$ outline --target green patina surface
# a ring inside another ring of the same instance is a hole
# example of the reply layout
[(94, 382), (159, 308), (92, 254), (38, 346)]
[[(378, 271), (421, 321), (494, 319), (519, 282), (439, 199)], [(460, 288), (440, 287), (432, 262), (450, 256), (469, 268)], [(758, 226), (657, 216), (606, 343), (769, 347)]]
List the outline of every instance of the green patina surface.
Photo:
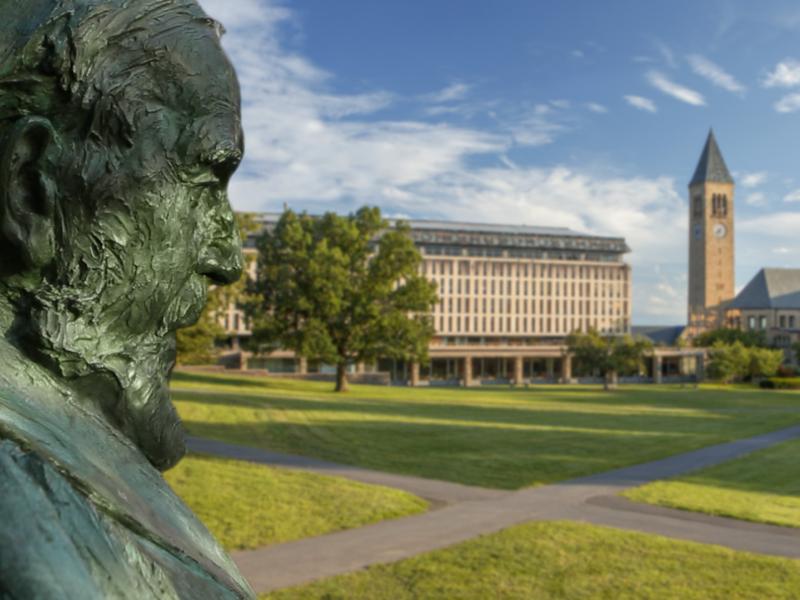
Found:
[(183, 430), (169, 397), (168, 378), (175, 356), (175, 331), (194, 322), (204, 307), (209, 283), (222, 284), (238, 279), (242, 268), (240, 241), (225, 189), (243, 154), (238, 82), (220, 43), (221, 28), (192, 0), (0, 0), (3, 18), (0, 24), (0, 515), (0, 595), (4, 598), (130, 598), (233, 599), (253, 596), (226, 553), (166, 483), (160, 473), (175, 465), (185, 453)]

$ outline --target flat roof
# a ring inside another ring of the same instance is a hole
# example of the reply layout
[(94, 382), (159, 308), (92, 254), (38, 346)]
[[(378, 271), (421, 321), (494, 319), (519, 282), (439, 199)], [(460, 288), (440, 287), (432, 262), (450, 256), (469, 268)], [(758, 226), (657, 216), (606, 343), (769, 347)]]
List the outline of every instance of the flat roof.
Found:
[[(551, 236), (558, 237), (592, 238), (612, 240), (623, 240), (624, 238), (605, 236), (580, 232), (564, 227), (535, 226), (523, 224), (503, 224), (414, 219), (386, 218), (392, 224), (400, 221), (407, 222), (412, 229), (419, 230), (498, 234)], [(266, 222), (277, 222), (281, 215), (277, 213), (259, 213), (256, 218)]]

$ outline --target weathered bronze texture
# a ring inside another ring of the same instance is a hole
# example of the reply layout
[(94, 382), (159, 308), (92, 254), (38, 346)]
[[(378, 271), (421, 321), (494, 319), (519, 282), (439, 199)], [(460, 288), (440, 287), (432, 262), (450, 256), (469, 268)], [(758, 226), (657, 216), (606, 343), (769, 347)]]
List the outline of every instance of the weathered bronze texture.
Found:
[(253, 598), (251, 589), (207, 530), (166, 484), (159, 472), (174, 466), (184, 454), (184, 431), (169, 397), (168, 382), (175, 355), (175, 330), (195, 322), (205, 302), (208, 281), (221, 284), (238, 279), (242, 266), (239, 237), (225, 189), (243, 154), (238, 82), (220, 44), (222, 29), (192, 0), (0, 0), (0, 313), (0, 597), (16, 599), (186, 598), (197, 599)]

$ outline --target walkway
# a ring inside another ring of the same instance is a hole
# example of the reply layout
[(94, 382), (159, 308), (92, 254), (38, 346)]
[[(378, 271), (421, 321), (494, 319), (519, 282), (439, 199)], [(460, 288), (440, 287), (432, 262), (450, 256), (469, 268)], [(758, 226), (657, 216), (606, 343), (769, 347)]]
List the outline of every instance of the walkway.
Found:
[(361, 528), (233, 554), (233, 558), (257, 592), (262, 593), (360, 569), (372, 565), (397, 561), (526, 522), (548, 520), (573, 520), (724, 546), (734, 549), (800, 559), (800, 530), (759, 524), (634, 503), (617, 496), (626, 489), (725, 462), (790, 439), (800, 437), (800, 425), (783, 430), (715, 446), (653, 462), (536, 488), (505, 492), (417, 478), (387, 474), (301, 457), (291, 456), (205, 440), (189, 439), (190, 450), (278, 466), (287, 466), (401, 488), (426, 498), (444, 507), (424, 514), (384, 522)]

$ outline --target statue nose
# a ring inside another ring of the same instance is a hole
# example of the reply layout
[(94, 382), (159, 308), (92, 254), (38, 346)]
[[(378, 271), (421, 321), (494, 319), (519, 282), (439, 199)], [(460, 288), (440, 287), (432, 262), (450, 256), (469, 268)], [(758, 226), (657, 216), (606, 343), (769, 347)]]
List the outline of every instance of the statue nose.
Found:
[(216, 283), (222, 285), (236, 282), (242, 275), (244, 263), (238, 232), (236, 232), (235, 237), (230, 240), (215, 242), (207, 246), (200, 257), (198, 271)]

